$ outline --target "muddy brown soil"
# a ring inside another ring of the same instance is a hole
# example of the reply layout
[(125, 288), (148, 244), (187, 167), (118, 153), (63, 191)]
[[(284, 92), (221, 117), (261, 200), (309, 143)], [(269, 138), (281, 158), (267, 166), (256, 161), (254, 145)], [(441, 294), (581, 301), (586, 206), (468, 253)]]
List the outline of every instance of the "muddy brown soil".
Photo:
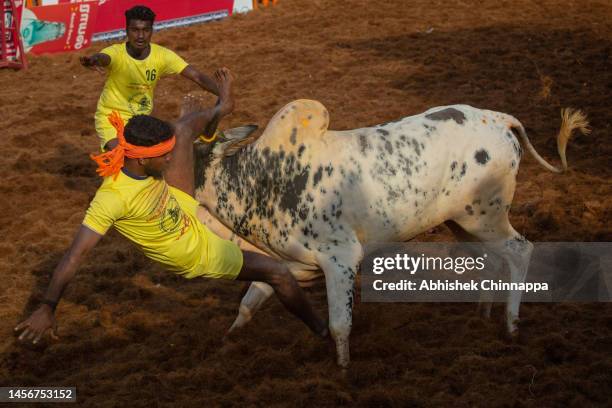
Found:
[[(489, 407), (608, 406), (612, 381), (612, 307), (608, 304), (523, 304), (520, 337), (515, 342), (503, 338), (502, 306), (497, 306), (489, 322), (476, 317), (474, 304), (377, 304), (356, 302), (351, 340), (352, 366), (345, 375), (334, 365), (334, 347), (316, 339), (273, 298), (244, 330), (223, 342), (222, 336), (234, 319), (242, 289), (236, 283), (205, 280), (187, 281), (164, 271), (141, 255), (114, 231), (104, 238), (79, 271), (57, 311), (60, 339), (35, 348), (18, 344), (11, 329), (32, 310), (83, 217), (86, 206), (100, 184), (87, 153), (97, 150), (92, 115), (105, 78), (78, 65), (78, 57), (107, 45), (98, 43), (84, 53), (31, 57), (29, 71), (0, 71), (0, 226), (0, 386), (77, 386), (79, 406), (95, 407), (288, 406), (476, 406)], [(330, 111), (332, 130), (361, 127), (415, 114), (433, 106), (460, 103), (510, 113), (521, 120), (537, 150), (549, 160), (558, 160), (554, 140), (560, 121), (560, 107), (582, 108), (590, 117), (593, 133), (573, 139), (568, 150), (570, 171), (563, 175), (548, 174), (530, 157), (523, 158), (511, 218), (514, 227), (532, 241), (611, 241), (611, 180), (612, 4), (608, 1), (445, 0), (385, 1), (283, 0), (277, 6), (218, 22), (156, 33), (153, 40), (172, 48), (205, 72), (227, 65), (236, 75), (237, 110), (222, 126), (256, 123), (262, 126), (286, 103), (297, 98), (319, 99)], [(156, 112), (165, 119), (176, 118), (181, 95), (197, 89), (182, 78), (165, 78), (156, 91)], [(307, 291), (321, 314), (327, 310), (323, 283)], [(417, 238), (423, 240), (451, 240), (450, 232), (441, 226)]]

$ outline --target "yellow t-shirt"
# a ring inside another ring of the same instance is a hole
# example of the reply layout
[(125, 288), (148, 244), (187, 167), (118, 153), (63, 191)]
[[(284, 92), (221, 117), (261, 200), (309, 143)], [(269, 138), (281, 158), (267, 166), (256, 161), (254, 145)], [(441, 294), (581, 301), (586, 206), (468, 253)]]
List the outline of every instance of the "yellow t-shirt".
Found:
[(141, 249), (146, 256), (161, 263), (167, 268), (190, 278), (203, 275), (214, 278), (234, 279), (238, 274), (242, 265), (242, 254), (238, 246), (230, 241), (223, 240), (215, 235), (196, 218), (197, 201), (187, 194), (168, 185), (163, 179), (159, 180), (152, 177), (136, 178), (126, 175), (122, 170), (114, 181), (112, 177), (106, 177), (89, 206), (82, 224), (103, 236), (112, 225)]
[(165, 75), (177, 74), (183, 71), (188, 64), (174, 52), (164, 47), (151, 43), (151, 48), (149, 56), (142, 60), (133, 59), (127, 52), (126, 43), (120, 43), (108, 47), (99, 52), (110, 55), (111, 62), (107, 69), (107, 77), (105, 85), (98, 102), (95, 118), (97, 131), (103, 147), (110, 140), (116, 137), (116, 132), (107, 119), (108, 115), (114, 110), (118, 111), (125, 123), (134, 115), (141, 114), (150, 114), (153, 108), (153, 92), (159, 78)]

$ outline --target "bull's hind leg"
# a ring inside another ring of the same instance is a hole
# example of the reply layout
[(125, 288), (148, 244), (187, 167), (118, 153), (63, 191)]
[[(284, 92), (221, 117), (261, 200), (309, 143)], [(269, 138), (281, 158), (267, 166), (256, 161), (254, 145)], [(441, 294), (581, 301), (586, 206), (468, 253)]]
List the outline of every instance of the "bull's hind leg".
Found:
[(325, 276), (328, 302), (329, 324), (330, 333), (335, 342), (337, 354), (337, 364), (343, 368), (347, 368), (350, 361), (349, 340), (352, 324), (352, 315), (354, 296), (354, 284), (357, 270), (363, 255), (361, 245), (356, 244), (352, 247), (343, 249), (330, 253), (323, 253), (318, 256), (319, 265), (324, 272)]
[(229, 333), (246, 325), (257, 311), (274, 292), (273, 288), (268, 284), (261, 282), (253, 282), (249, 287), (240, 304), (238, 315), (227, 333)]
[[(479, 238), (489, 248), (503, 259), (509, 266), (511, 283), (521, 283), (525, 281), (533, 246), (509, 224), (507, 211), (494, 212), (491, 216), (470, 216), (455, 220), (459, 225), (469, 233)], [(509, 291), (506, 306), (506, 320), (508, 332), (513, 335), (516, 331), (522, 292), (523, 291)]]
[[(504, 248), (505, 258), (509, 265), (511, 276), (511, 281), (517, 283), (524, 283), (526, 278), (527, 273), (533, 248), (533, 244), (528, 241), (522, 236), (512, 229), (515, 235), (504, 243)], [(508, 296), (508, 301), (506, 309), (506, 315), (508, 328), (508, 332), (512, 334), (516, 332), (519, 315), (519, 309), (523, 291), (509, 291)]]
[[(471, 234), (476, 236), (485, 243), (486, 247), (492, 250), (506, 262), (510, 271), (510, 282), (515, 283), (521, 283), (525, 282), (533, 245), (514, 229), (508, 220), (508, 214), (504, 213), (497, 217), (474, 217), (467, 219), (456, 220), (458, 224)], [(506, 307), (506, 322), (509, 334), (516, 333), (520, 305), (523, 292), (519, 290), (508, 291)]]
[[(466, 232), (462, 227), (452, 220), (449, 220), (445, 222), (446, 225), (453, 234), (458, 241), (463, 242), (480, 242), (480, 240), (475, 236)], [(491, 294), (487, 291), (482, 291), (481, 289), (479, 296), (478, 311), (481, 316), (486, 319), (490, 318), (492, 306), (492, 298)]]

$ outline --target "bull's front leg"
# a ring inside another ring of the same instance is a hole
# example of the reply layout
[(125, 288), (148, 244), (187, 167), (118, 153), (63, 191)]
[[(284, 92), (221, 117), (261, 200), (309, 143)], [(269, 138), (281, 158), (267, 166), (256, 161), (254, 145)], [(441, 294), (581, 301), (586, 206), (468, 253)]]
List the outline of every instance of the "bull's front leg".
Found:
[(268, 284), (261, 282), (253, 282), (244, 296), (241, 301), (238, 315), (232, 325), (228, 330), (228, 334), (237, 329), (242, 327), (248, 323), (256, 312), (274, 292), (273, 288)]
[(354, 287), (355, 277), (362, 254), (360, 246), (344, 253), (326, 254), (322, 254), (320, 261), (320, 265), (325, 275), (329, 313), (329, 329), (336, 346), (337, 356), (337, 364), (343, 368), (347, 368), (350, 361), (349, 340), (352, 324), (352, 312), (354, 297)]

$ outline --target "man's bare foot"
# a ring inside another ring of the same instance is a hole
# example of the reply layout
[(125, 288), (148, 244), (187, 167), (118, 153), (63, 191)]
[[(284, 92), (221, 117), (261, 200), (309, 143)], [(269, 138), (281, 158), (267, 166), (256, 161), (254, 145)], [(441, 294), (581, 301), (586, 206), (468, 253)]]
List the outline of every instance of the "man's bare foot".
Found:
[(233, 79), (230, 72), (227, 68), (220, 68), (215, 73), (215, 78), (217, 82), (219, 91), (219, 104), (220, 114), (224, 116), (232, 112), (234, 108), (234, 99), (232, 93), (232, 85)]

